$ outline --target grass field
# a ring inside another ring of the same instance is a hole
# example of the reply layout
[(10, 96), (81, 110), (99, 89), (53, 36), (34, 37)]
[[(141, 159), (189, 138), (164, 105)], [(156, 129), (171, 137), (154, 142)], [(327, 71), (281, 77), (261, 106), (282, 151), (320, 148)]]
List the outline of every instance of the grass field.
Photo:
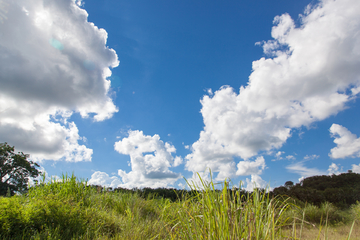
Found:
[(144, 199), (137, 194), (106, 191), (88, 186), (85, 181), (78, 181), (75, 176), (68, 177), (64, 175), (61, 181), (51, 181), (29, 189), (28, 193), (21, 196), (0, 197), (0, 239), (159, 239), (332, 239), (360, 239), (359, 223), (360, 217), (360, 203), (347, 210), (340, 210), (325, 202), (320, 208), (310, 205), (298, 206), (291, 199), (281, 198), (270, 198), (266, 192), (257, 190), (245, 197), (234, 191), (229, 191), (229, 183), (222, 184), (222, 191), (216, 191), (213, 182), (202, 182), (198, 185), (188, 184), (194, 190), (198, 190), (194, 196), (183, 196), (182, 201), (172, 202), (166, 199), (154, 198)]

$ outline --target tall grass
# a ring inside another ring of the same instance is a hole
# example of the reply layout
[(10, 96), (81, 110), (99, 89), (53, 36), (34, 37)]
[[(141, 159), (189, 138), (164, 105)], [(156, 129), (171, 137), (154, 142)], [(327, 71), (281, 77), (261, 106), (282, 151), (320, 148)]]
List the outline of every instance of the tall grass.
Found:
[[(187, 183), (193, 192), (177, 202), (172, 202), (166, 199), (152, 198), (144, 199), (135, 193), (124, 193), (110, 192), (103, 189), (98, 189), (88, 186), (86, 181), (76, 179), (75, 175), (69, 176), (65, 175), (59, 180), (53, 179), (30, 188), (27, 195), (7, 197), (0, 197), (0, 239), (133, 239), (225, 239), (229, 240), (242, 239), (327, 239), (323, 233), (337, 211), (333, 206), (328, 204), (319, 209), (309, 205), (303, 209), (289, 203), (288, 199), (272, 198), (265, 191), (256, 189), (251, 193), (244, 195), (232, 189), (229, 182), (222, 183), (221, 190), (217, 190), (213, 181), (207, 182), (201, 179), (199, 184)], [(317, 225), (319, 230), (313, 235), (306, 235), (308, 223), (318, 221), (320, 215), (322, 223)], [(353, 215), (360, 218), (359, 203), (351, 209)], [(351, 233), (353, 228), (345, 230)]]
[(141, 239), (146, 239), (157, 235), (164, 225), (158, 221), (160, 210), (162, 206), (161, 200), (144, 200), (135, 194), (125, 193), (116, 193), (104, 191), (98, 192), (97, 189), (87, 186), (86, 181), (78, 181), (75, 176), (68, 177), (66, 174), (60, 181), (53, 179), (47, 183), (43, 183), (30, 189), (27, 195), (21, 196), (14, 196), (10, 198), (0, 197), (0, 239)]
[(222, 183), (222, 191), (217, 191), (213, 182), (214, 181), (206, 182), (199, 176), (200, 182), (200, 186), (194, 183), (187, 183), (195, 193), (195, 196), (180, 203), (177, 210), (177, 221), (171, 229), (171, 238), (174, 239), (262, 239), (277, 239), (280, 235), (280, 229), (286, 223), (288, 219), (283, 218), (283, 213), (287, 211), (290, 205), (275, 198), (270, 198), (270, 195), (263, 191), (255, 189), (254, 192), (245, 196), (240, 195), (240, 191), (230, 191), (228, 182)]

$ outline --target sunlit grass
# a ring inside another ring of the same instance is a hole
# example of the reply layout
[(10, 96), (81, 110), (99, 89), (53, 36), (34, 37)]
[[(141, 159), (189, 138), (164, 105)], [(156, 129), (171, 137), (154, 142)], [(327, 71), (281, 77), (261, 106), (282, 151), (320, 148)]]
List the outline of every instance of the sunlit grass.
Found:
[(30, 188), (27, 194), (22, 196), (0, 197), (0, 239), (151, 239), (264, 239), (360, 239), (359, 224), (352, 225), (354, 219), (360, 220), (360, 204), (354, 205), (349, 211), (340, 211), (330, 204), (326, 203), (319, 208), (312, 205), (306, 205), (302, 208), (298, 207), (288, 198), (273, 198), (264, 190), (257, 189), (250, 193), (244, 195), (237, 189), (232, 189), (229, 182), (221, 183), (220, 187), (216, 187), (213, 181), (206, 182), (200, 178), (200, 184), (188, 183), (193, 192), (175, 203), (167, 199), (155, 198), (144, 199), (138, 193), (126, 193), (112, 192), (105, 189), (88, 186), (86, 181), (77, 179), (73, 176), (64, 175), (60, 180), (53, 179)]
[(200, 178), (201, 183), (199, 187), (195, 184), (189, 184), (192, 190), (196, 190), (196, 196), (179, 203), (177, 214), (177, 218), (178, 222), (172, 227), (171, 232), (172, 239), (274, 239), (280, 236), (281, 228), (289, 220), (282, 217), (287, 210), (291, 206), (285, 202), (272, 198), (264, 191), (255, 189), (254, 192), (245, 196), (240, 195), (240, 191), (230, 191), (228, 182), (223, 183), (221, 191), (216, 191), (214, 183), (210, 180), (209, 184)]

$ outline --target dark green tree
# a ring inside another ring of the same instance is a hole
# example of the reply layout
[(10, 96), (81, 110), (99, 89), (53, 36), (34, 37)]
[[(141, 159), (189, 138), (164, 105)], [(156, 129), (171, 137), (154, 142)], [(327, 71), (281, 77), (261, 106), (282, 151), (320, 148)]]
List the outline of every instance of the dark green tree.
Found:
[(285, 186), (288, 190), (292, 188), (294, 185), (295, 184), (291, 181), (287, 181), (286, 183), (285, 181)]
[(16, 192), (23, 193), (28, 189), (28, 185), (29, 177), (35, 178), (39, 176), (40, 172), (35, 167), (40, 167), (37, 163), (28, 160), (29, 155), (22, 152), (15, 154), (14, 151), (14, 147), (9, 146), (6, 142), (4, 143), (0, 143), (0, 195), (7, 195), (9, 192), (12, 196)]

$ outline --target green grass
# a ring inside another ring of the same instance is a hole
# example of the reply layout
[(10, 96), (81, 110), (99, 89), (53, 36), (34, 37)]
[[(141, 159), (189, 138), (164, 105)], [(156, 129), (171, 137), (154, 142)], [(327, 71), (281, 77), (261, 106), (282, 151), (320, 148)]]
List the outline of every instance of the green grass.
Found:
[[(266, 191), (256, 189), (252, 194), (241, 195), (239, 191), (231, 191), (231, 187), (229, 182), (222, 183), (221, 190), (217, 190), (213, 181), (207, 182), (200, 179), (200, 184), (188, 183), (190, 188), (194, 191), (192, 195), (185, 196), (181, 201), (173, 202), (166, 199), (156, 198), (145, 199), (135, 193), (125, 193), (113, 192), (88, 186), (86, 181), (77, 179), (73, 176), (65, 176), (59, 181), (53, 179), (46, 183), (30, 188), (27, 194), (20, 196), (0, 197), (0, 239), (152, 239), (279, 239), (302, 239), (309, 239), (304, 232), (312, 232), (308, 228), (315, 229), (316, 236), (312, 235), (311, 239), (325, 239), (335, 227), (346, 224), (351, 227), (352, 219), (360, 220), (360, 204), (354, 205), (349, 211), (340, 211), (330, 204), (325, 204), (319, 208), (309, 205), (301, 208), (291, 203), (290, 199), (276, 198), (270, 198)], [(349, 226), (345, 238), (353, 231)]]
[(177, 214), (177, 223), (172, 229), (172, 238), (175, 239), (274, 239), (279, 236), (281, 227), (285, 224), (288, 219), (283, 218), (283, 214), (289, 207), (288, 203), (274, 199), (270, 199), (269, 195), (262, 191), (256, 190), (253, 193), (246, 196), (241, 196), (239, 191), (229, 191), (229, 183), (225, 182), (222, 187), (222, 191), (216, 191), (215, 186), (213, 182), (206, 183), (200, 177), (201, 185), (189, 184), (192, 190), (203, 190), (195, 192), (198, 194), (191, 198), (179, 203)]

